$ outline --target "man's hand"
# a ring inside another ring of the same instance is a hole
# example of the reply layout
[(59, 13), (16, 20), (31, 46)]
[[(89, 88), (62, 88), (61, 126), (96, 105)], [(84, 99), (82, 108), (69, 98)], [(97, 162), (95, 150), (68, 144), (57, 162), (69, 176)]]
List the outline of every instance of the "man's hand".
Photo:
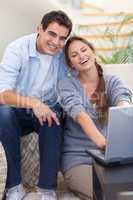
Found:
[(48, 124), (49, 128), (52, 124), (53, 120), (55, 121), (57, 125), (60, 125), (60, 123), (56, 115), (56, 113), (51, 110), (48, 105), (47, 105), (43, 103), (38, 100), (34, 100), (32, 106), (32, 108), (33, 112), (38, 119), (41, 125), (43, 125), (44, 122), (48, 122)]

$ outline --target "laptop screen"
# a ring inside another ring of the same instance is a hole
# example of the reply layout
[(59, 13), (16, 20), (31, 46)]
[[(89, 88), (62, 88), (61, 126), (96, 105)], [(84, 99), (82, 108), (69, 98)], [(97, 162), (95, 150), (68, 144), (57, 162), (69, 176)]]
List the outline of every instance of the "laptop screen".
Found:
[(132, 106), (124, 107), (111, 107), (109, 110), (108, 120), (107, 137), (107, 145), (105, 153), (105, 160), (107, 159), (124, 158), (128, 158), (133, 157), (133, 106), (131, 105)]

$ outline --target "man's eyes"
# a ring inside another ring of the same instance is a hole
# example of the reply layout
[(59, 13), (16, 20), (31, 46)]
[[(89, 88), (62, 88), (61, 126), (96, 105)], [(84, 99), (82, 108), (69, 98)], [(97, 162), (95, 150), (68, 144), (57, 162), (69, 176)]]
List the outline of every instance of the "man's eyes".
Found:
[[(56, 33), (50, 31), (48, 32), (50, 36), (54, 37), (58, 37)], [(58, 38), (60, 39), (59, 40), (64, 42), (66, 39), (66, 37), (62, 36)]]
[(65, 41), (66, 39), (66, 37), (60, 37), (61, 42), (62, 41)]
[(50, 31), (48, 32), (50, 36), (56, 37), (57, 35), (53, 32)]

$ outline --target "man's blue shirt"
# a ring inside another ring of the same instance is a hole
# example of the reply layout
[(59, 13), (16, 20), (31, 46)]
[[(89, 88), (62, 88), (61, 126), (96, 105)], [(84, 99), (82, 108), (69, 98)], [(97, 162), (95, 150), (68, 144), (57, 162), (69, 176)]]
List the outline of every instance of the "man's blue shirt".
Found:
[[(6, 91), (7, 90), (11, 90), (15, 91), (24, 96), (33, 96), (39, 98), (43, 101), (46, 101), (56, 95), (55, 93), (56, 87), (57, 82), (62, 79), (67, 75), (67, 67), (65, 63), (63, 51), (61, 50), (60, 52), (53, 56), (52, 61), (50, 66), (50, 70), (45, 81), (44, 80), (44, 85), (40, 87), (40, 82), (44, 78), (43, 74), (45, 69), (45, 67), (41, 68), (40, 61), (37, 50), (36, 49), (36, 42), (37, 34), (35, 33), (18, 39), (11, 43), (7, 48), (4, 55), (0, 65), (0, 92)], [(48, 84), (50, 78), (54, 79), (54, 85), (52, 85)]]

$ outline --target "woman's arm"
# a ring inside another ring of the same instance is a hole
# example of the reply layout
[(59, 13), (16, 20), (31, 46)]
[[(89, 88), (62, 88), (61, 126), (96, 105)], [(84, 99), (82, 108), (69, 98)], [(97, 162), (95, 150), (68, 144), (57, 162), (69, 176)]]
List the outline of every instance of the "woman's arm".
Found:
[(99, 148), (104, 149), (106, 145), (106, 141), (105, 137), (101, 134), (95, 125), (93, 121), (89, 116), (88, 114), (84, 112), (79, 112), (81, 113), (78, 113), (75, 119), (75, 120), (81, 127), (86, 135), (96, 144)]
[(124, 101), (119, 101), (116, 106), (127, 106), (131, 105), (131, 103), (127, 101), (126, 101), (122, 100)]
[(126, 106), (132, 103), (132, 98), (133, 94), (131, 90), (124, 85), (122, 81), (121, 81), (119, 77), (112, 75), (114, 76), (110, 76), (107, 84), (107, 94), (110, 104), (110, 105), (115, 106)]
[(106, 142), (105, 138), (104, 137), (98, 130), (95, 125), (93, 121), (87, 113), (85, 108), (82, 96), (75, 86), (75, 80), (66, 78), (62, 81), (60, 81), (58, 88), (58, 92), (60, 99), (60, 103), (64, 110), (66, 111), (67, 115), (71, 117), (75, 122), (79, 124), (83, 131), (87, 136), (89, 138), (100, 148), (105, 148)]

